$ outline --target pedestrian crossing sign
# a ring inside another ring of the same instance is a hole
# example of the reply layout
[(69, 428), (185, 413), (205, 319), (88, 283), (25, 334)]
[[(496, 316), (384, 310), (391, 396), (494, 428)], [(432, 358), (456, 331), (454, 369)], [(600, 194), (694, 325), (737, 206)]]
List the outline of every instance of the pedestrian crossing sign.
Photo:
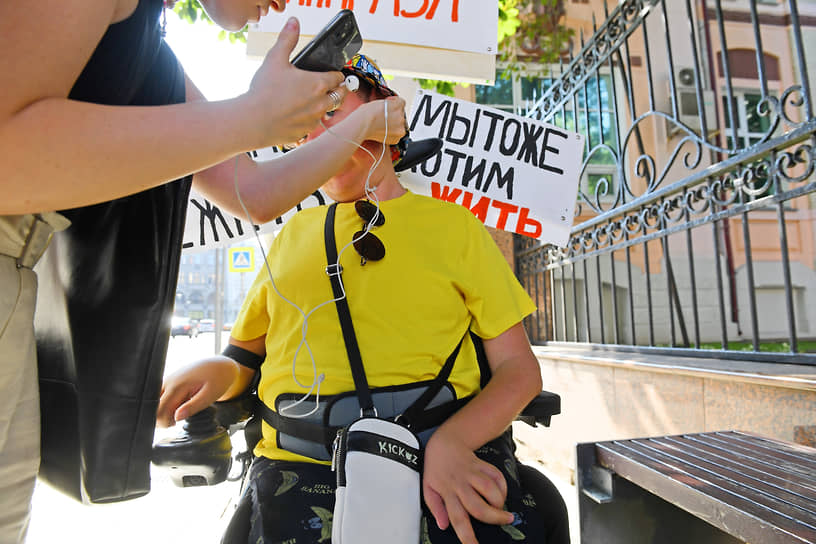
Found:
[(229, 272), (254, 272), (254, 247), (238, 247), (229, 249)]

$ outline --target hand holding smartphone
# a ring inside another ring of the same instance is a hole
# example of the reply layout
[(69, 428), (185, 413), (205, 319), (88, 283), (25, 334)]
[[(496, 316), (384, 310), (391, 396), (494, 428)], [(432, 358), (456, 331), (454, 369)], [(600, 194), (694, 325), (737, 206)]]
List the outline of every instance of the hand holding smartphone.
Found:
[(360, 49), (363, 41), (352, 10), (343, 9), (292, 59), (292, 64), (301, 69), (312, 71), (339, 71)]

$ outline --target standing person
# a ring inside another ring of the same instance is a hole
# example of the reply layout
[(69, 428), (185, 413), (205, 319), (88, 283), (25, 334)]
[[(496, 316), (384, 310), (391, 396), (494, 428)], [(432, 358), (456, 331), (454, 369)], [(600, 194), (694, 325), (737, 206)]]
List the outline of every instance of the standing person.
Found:
[[(256, 165), (243, 152), (296, 140), (314, 128), (322, 115), (340, 104), (346, 93), (340, 72), (314, 73), (297, 70), (287, 61), (300, 33), (297, 20), (289, 20), (243, 96), (208, 104), (183, 71), (161, 37), (160, 14), (173, 0), (45, 0), (37, 2), (0, 2), (0, 72), (4, 77), (0, 101), (0, 310), (0, 543), (24, 541), (41, 446), (36, 360), (39, 354), (43, 396), (45, 477), (82, 500), (117, 500), (146, 492), (148, 455), (167, 338), (166, 316), (172, 307), (187, 197), (192, 177), (197, 189), (233, 213), (244, 215), (235, 198), (233, 183), (238, 175), (250, 214), (257, 223), (270, 220), (295, 204), (319, 186), (291, 173), (320, 174), (351, 155), (350, 146), (331, 137), (277, 161)], [(200, 0), (213, 20), (234, 31), (272, 10), (283, 12), (285, 0)], [(356, 140), (384, 138), (381, 108), (371, 108), (346, 136)], [(32, 269), (48, 244), (52, 232), (63, 230), (41, 267), (37, 354), (34, 345), (32, 322), (38, 280)], [(404, 101), (392, 100), (388, 143), (395, 143), (404, 132)], [(112, 394), (130, 398), (128, 408), (102, 416)], [(109, 455), (110, 444), (119, 444), (121, 455)], [(62, 216), (50, 210), (67, 210)]]
[[(565, 509), (540, 504), (521, 486), (509, 425), (541, 388), (540, 370), (520, 321), (535, 308), (484, 226), (465, 207), (410, 193), (401, 186), (389, 159), (372, 165), (384, 151), (381, 143), (368, 141), (322, 187), (337, 204), (304, 210), (290, 219), (271, 244), (266, 267), (258, 275), (235, 322), (226, 355), (204, 359), (169, 377), (163, 385), (157, 420), (164, 427), (193, 415), (217, 400), (227, 400), (243, 393), (261, 370), (257, 389), (264, 423), (244, 496), (235, 516), (249, 524), (247, 538), (231, 523), (228, 541), (322, 543), (330, 536), (336, 479), (329, 460), (330, 445), (313, 437), (333, 437), (330, 426), (344, 426), (360, 416), (353, 378), (328, 273), (339, 269), (369, 388), (384, 401), (376, 403), (379, 418), (395, 418), (439, 374), (450, 356), (454, 364), (442, 390), (448, 395), (445, 404), (432, 407), (447, 414), (419, 435), (426, 443), (424, 450), (422, 544), (463, 543), (567, 542)], [(358, 55), (347, 69), (365, 81), (325, 123), (330, 130), (340, 127), (370, 100), (391, 94), (375, 65)], [(340, 264), (328, 261), (323, 237), (333, 227)], [(482, 339), (490, 375), (484, 386), (479, 351), (470, 331)], [(364, 210), (375, 207), (371, 200), (377, 201), (380, 220)], [(547, 502), (564, 504), (556, 491), (547, 497)], [(324, 129), (318, 128), (309, 138), (319, 138)], [(366, 224), (378, 225), (363, 236)], [(337, 212), (332, 226), (326, 214)]]

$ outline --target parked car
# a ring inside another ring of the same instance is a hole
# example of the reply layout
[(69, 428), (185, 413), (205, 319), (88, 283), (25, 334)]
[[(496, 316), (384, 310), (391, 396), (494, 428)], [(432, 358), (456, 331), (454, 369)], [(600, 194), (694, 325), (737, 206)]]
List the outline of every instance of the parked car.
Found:
[(199, 332), (215, 332), (215, 321), (212, 319), (202, 319), (198, 321)]
[(225, 322), (223, 325), (223, 330), (226, 331), (231, 331), (233, 327), (234, 324), (231, 322)]
[(171, 336), (175, 337), (179, 335), (185, 335), (192, 339), (197, 336), (199, 332), (198, 322), (188, 317), (177, 316), (173, 316), (171, 322)]

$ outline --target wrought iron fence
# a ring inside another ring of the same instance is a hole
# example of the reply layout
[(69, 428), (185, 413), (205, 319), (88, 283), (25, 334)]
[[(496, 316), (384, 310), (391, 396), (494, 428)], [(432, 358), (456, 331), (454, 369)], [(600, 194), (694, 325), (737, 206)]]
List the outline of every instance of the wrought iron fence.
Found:
[(586, 147), (574, 229), (567, 247), (542, 246), (529, 239), (516, 239), (517, 273), (540, 308), (524, 322), (536, 343), (567, 343), (628, 350), (665, 351), (674, 354), (816, 364), (816, 303), (816, 177), (813, 172), (816, 129), (807, 56), (816, 54), (816, 43), (803, 39), (803, 29), (816, 26), (816, 5), (794, 1), (733, 0), (724, 8), (720, 0), (623, 0), (612, 12), (604, 5), (604, 21), (586, 41), (581, 34), (581, 50), (542, 81), (541, 94), (527, 115), (585, 134)]

